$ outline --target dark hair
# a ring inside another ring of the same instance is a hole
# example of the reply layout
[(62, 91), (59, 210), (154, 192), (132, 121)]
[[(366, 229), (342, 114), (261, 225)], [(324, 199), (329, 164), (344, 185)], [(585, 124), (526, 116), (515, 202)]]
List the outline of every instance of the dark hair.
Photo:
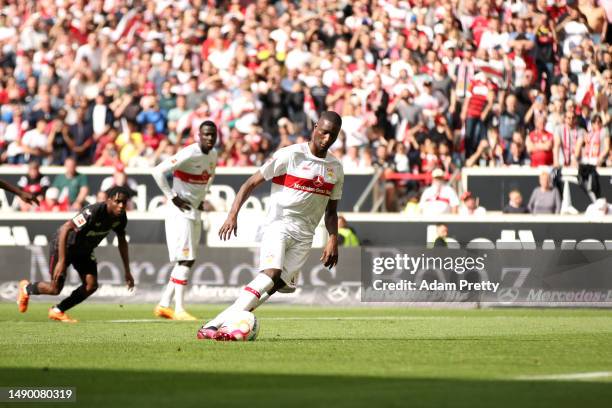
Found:
[(107, 198), (108, 199), (112, 198), (120, 194), (124, 194), (127, 198), (131, 198), (134, 194), (132, 190), (125, 186), (114, 186), (112, 187), (111, 187), (105, 191)]
[(205, 126), (207, 126), (214, 127), (216, 130), (217, 128), (217, 126), (213, 121), (209, 120), (205, 120), (207, 121), (202, 122), (199, 127), (199, 131), (200, 130)]
[(342, 120), (339, 114), (333, 111), (326, 111), (321, 114), (320, 119), (321, 120), (325, 119), (330, 121), (331, 122), (335, 125), (337, 125), (339, 129), (340, 128), (342, 124)]

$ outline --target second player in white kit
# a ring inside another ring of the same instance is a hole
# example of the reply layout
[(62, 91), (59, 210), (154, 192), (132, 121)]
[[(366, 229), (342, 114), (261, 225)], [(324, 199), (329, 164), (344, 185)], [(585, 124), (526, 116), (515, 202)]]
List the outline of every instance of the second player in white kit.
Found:
[[(153, 171), (153, 176), (161, 190), (168, 199), (165, 220), (166, 237), (170, 261), (176, 263), (172, 271), (168, 284), (163, 293), (159, 304), (155, 309), (155, 316), (178, 320), (196, 320), (184, 309), (183, 302), (185, 288), (188, 282), (189, 272), (195, 261), (202, 228), (201, 215), (204, 200), (215, 173), (217, 158), (217, 153), (212, 149), (215, 144), (217, 136), (217, 126), (211, 121), (205, 121), (200, 126), (198, 134), (199, 142), (189, 145), (161, 163)], [(172, 173), (173, 181), (171, 188), (165, 176)], [(173, 294), (175, 299), (175, 310), (170, 309), (170, 304)]]
[(240, 310), (251, 311), (260, 305), (273, 293), (291, 287), (305, 262), (312, 244), (314, 232), (323, 214), (329, 238), (321, 259), (326, 267), (333, 267), (338, 261), (338, 225), (337, 204), (341, 197), (344, 177), (341, 162), (327, 151), (335, 141), (341, 128), (341, 118), (337, 113), (328, 111), (323, 113), (314, 128), (310, 142), (294, 145), (281, 149), (248, 180), (243, 185), (236, 197), (226, 221), (219, 231), (221, 239), (230, 239), (232, 232), (236, 236), (238, 212), (254, 188), (266, 181), (272, 181), (272, 189), (265, 226), (261, 240), (259, 273), (246, 287), (235, 303), (202, 327), (198, 332), (197, 338), (206, 339), (233, 340), (217, 330), (224, 321), (226, 313)]

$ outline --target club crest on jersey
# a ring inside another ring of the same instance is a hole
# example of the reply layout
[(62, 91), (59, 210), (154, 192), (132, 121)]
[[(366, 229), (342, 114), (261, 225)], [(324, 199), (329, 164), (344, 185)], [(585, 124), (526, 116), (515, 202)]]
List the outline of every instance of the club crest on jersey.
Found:
[(267, 265), (272, 264), (272, 263), (274, 259), (274, 255), (272, 254), (268, 254), (264, 259), (264, 263)]
[(324, 176), (318, 175), (314, 178), (313, 183), (315, 187), (321, 187), (324, 183), (325, 181), (323, 177)]
[(327, 167), (326, 170), (326, 178), (331, 181), (332, 180), (333, 180), (335, 175), (334, 170), (332, 167)]
[(186, 248), (183, 248), (182, 252), (185, 257), (189, 255), (190, 249), (189, 251), (189, 247), (184, 247)]

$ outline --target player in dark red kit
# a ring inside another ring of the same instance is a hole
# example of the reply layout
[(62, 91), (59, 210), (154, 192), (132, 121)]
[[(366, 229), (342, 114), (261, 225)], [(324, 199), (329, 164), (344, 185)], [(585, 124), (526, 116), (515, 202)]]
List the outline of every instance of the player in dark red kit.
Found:
[(128, 244), (125, 235), (125, 229), (127, 224), (126, 207), (130, 192), (127, 188), (119, 186), (107, 190), (107, 199), (103, 202), (90, 205), (84, 208), (74, 217), (62, 225), (58, 230), (50, 248), (50, 266), (51, 282), (29, 282), (23, 279), (19, 284), (18, 302), (20, 312), (26, 312), (30, 295), (59, 295), (64, 285), (68, 266), (72, 265), (79, 274), (83, 283), (66, 298), (55, 306), (49, 309), (48, 315), (50, 319), (70, 323), (77, 322), (68, 316), (65, 312), (83, 301), (95, 292), (98, 286), (97, 277), (97, 265), (94, 250), (99, 244), (112, 230), (116, 233), (118, 240), (118, 247), (124, 266), (126, 283), (131, 290), (134, 285), (134, 280), (131, 274), (129, 266)]

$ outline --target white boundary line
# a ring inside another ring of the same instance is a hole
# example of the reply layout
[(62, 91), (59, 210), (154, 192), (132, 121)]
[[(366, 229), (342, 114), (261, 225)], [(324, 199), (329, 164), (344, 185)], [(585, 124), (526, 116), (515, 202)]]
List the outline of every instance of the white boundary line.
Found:
[(603, 378), (612, 377), (612, 371), (603, 371), (599, 372), (570, 373), (564, 374), (544, 375), (524, 376), (516, 377), (517, 380), (581, 380), (596, 379)]
[[(440, 320), (457, 319), (457, 316), (324, 316), (314, 316), (312, 317), (304, 316), (268, 317), (257, 317), (265, 321), (343, 321), (360, 321), (364, 320), (371, 321), (405, 321), (428, 320)], [(166, 319), (158, 319), (123, 319), (101, 320), (89, 320), (89, 322), (120, 323), (139, 323), (160, 322), (173, 321)], [(516, 316), (483, 316), (482, 318), (498, 320), (517, 319), (524, 317)], [(571, 319), (579, 319), (581, 316), (572, 316)], [(599, 316), (603, 319), (609, 319), (609, 316)]]
[[(336, 317), (262, 317), (259, 319), (266, 321), (266, 320), (289, 321), (328, 321), (349, 320), (362, 321), (360, 320), (379, 321), (408, 320), (420, 320), (443, 319), (452, 319), (455, 317), (449, 316), (399, 316), (395, 317), (391, 316), (345, 316), (347, 317), (338, 316)], [(173, 321), (166, 319), (120, 319), (116, 320), (91, 320), (88, 322), (122, 323), (143, 323), (160, 322)]]

